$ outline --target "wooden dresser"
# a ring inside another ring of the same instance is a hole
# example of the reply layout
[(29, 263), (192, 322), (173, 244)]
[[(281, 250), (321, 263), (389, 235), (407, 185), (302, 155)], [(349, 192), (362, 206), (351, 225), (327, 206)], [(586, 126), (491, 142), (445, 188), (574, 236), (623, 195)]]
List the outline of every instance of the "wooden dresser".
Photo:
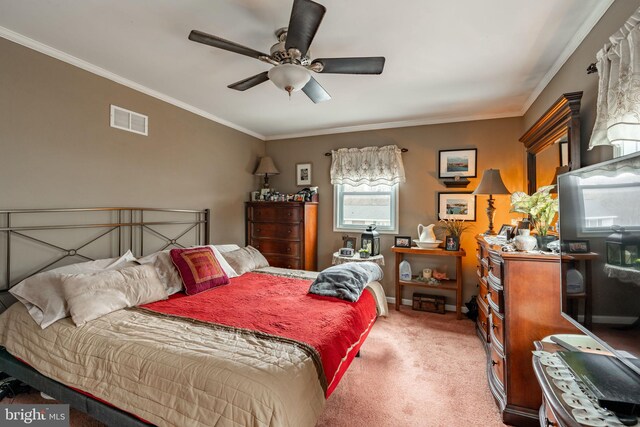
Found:
[(560, 256), (507, 252), (502, 252), (500, 246), (489, 245), (482, 236), (477, 236), (477, 269), (479, 293), (478, 298), (479, 313), (476, 326), (478, 334), (485, 345), (487, 356), (487, 375), (490, 389), (498, 405), (505, 423), (520, 426), (539, 426), (538, 412), (541, 405), (541, 392), (532, 367), (532, 354), (534, 343), (548, 335), (560, 333), (576, 333), (577, 329), (561, 316)]
[(246, 202), (246, 244), (255, 247), (265, 256), (271, 266), (295, 269), (301, 269), (313, 271), (317, 271), (317, 224), (318, 202)]

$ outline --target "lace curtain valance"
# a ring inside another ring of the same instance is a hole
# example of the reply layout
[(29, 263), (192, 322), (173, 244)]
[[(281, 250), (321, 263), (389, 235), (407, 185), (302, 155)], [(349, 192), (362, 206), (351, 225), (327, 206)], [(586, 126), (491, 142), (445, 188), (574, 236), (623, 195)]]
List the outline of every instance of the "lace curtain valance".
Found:
[(353, 186), (366, 185), (392, 185), (406, 181), (400, 149), (394, 145), (381, 147), (368, 147), (360, 149), (354, 148), (345, 148), (332, 151), (331, 178), (331, 184), (348, 184)]
[(601, 145), (621, 144), (630, 141), (640, 141), (640, 10), (639, 8), (617, 33), (610, 37), (610, 41), (597, 55), (597, 68), (599, 75), (599, 83), (596, 120), (588, 149)]

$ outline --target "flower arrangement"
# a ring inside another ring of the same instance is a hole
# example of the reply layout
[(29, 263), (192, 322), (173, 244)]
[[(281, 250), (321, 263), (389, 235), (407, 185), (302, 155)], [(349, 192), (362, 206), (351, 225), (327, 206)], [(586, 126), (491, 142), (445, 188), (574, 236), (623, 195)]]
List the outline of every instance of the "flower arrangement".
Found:
[(445, 231), (445, 235), (456, 237), (460, 237), (462, 233), (468, 230), (471, 226), (468, 224), (466, 224), (464, 220), (452, 219), (441, 219), (438, 223), (438, 228), (439, 228)]
[(533, 195), (528, 195), (523, 192), (516, 192), (511, 195), (511, 208), (510, 212), (515, 212), (524, 213), (530, 215), (533, 226), (539, 236), (546, 236), (558, 210), (558, 200), (553, 198), (549, 192), (556, 186), (551, 185), (540, 187)]

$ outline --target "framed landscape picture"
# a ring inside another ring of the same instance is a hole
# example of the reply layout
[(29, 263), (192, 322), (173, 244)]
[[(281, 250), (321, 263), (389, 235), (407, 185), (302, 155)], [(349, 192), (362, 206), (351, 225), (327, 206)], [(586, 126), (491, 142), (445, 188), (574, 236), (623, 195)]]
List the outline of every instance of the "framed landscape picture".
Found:
[(476, 196), (469, 192), (448, 193), (440, 192), (438, 194), (438, 215), (440, 219), (454, 219), (470, 221), (476, 221)]
[(477, 149), (464, 149), (460, 150), (439, 150), (439, 178), (471, 177), (476, 177), (477, 175), (476, 161), (477, 157)]

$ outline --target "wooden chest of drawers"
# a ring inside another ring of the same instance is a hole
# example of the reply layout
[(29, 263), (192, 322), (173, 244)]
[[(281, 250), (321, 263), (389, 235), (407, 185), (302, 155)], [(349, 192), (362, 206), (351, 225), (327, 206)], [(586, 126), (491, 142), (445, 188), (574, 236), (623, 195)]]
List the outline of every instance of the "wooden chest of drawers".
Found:
[(535, 349), (533, 342), (553, 333), (575, 333), (576, 329), (560, 315), (560, 283), (561, 269), (559, 256), (509, 252), (502, 252), (500, 246), (489, 245), (482, 236), (478, 236), (477, 259), (478, 301), (479, 313), (476, 325), (477, 334), (483, 342), (487, 353), (487, 373), (490, 389), (502, 413), (503, 422), (519, 426), (539, 426), (539, 410), (541, 403), (541, 392), (533, 370), (531, 351)]
[(317, 219), (318, 203), (314, 202), (247, 202), (246, 207), (246, 244), (254, 247), (262, 253), (272, 266), (295, 269), (317, 270)]

